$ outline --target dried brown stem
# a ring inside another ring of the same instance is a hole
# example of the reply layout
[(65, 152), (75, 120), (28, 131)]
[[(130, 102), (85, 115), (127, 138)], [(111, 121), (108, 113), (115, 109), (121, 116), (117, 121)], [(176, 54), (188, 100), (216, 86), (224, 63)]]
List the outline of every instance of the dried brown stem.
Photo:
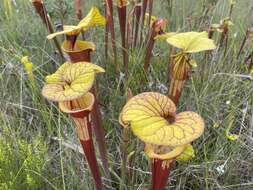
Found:
[(112, 46), (114, 54), (114, 62), (116, 69), (116, 70), (119, 74), (120, 70), (119, 66), (117, 62), (117, 57), (116, 40), (114, 27), (113, 10), (113, 4), (112, 0), (105, 0), (106, 8), (107, 6), (106, 11), (106, 20), (108, 21), (108, 25), (110, 30), (111, 36)]
[(122, 5), (120, 5), (117, 7), (118, 9), (119, 22), (120, 26), (121, 36), (122, 46), (123, 62), (124, 66), (124, 70), (126, 77), (127, 80), (128, 76), (128, 49), (126, 41), (126, 5), (122, 3)]
[[(54, 31), (52, 23), (48, 14), (47, 13), (46, 9), (42, 0), (33, 0), (32, 3), (36, 11), (39, 15), (45, 25), (47, 29), (50, 34), (54, 33)], [(64, 59), (63, 52), (62, 53), (61, 47), (57, 39), (55, 37), (53, 40), (56, 47), (62, 59)]]
[(141, 5), (139, 4), (138, 3), (135, 7), (135, 27), (134, 42), (134, 48), (137, 44), (138, 36), (139, 28), (141, 17)]
[(82, 19), (82, 15), (81, 4), (81, 0), (75, 0), (75, 12), (76, 16), (80, 21)]

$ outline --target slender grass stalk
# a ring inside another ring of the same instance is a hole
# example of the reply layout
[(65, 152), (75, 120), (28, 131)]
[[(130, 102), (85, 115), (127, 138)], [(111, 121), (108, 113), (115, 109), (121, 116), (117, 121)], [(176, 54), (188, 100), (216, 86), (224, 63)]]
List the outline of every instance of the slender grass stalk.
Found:
[(144, 25), (146, 12), (148, 4), (148, 0), (143, 0), (142, 2), (141, 17), (141, 23), (140, 38), (140, 42), (142, 42)]
[[(43, 22), (47, 28), (47, 29), (50, 34), (54, 33), (54, 31), (52, 23), (48, 14), (47, 13), (46, 9), (42, 0), (33, 0), (32, 3), (36, 11), (39, 15)], [(57, 39), (55, 37), (53, 40), (56, 47), (62, 59), (64, 60), (63, 51), (62, 53), (61, 47)]]
[[(63, 160), (62, 151), (63, 153), (62, 148), (62, 141), (59, 141), (60, 154), (60, 158), (61, 172), (62, 182), (63, 186), (63, 190), (66, 190), (66, 186), (64, 174), (64, 167)], [(59, 118), (60, 112), (58, 115), (58, 138), (61, 139), (61, 134), (60, 125), (61, 127), (60, 120), (60, 116)]]
[[(105, 29), (105, 57), (107, 60), (108, 56), (108, 47), (109, 33), (109, 22), (106, 22)], [(107, 11), (108, 7), (106, 3), (104, 3), (104, 9), (107, 16), (108, 9)]]
[(122, 146), (122, 155), (121, 172), (121, 179), (120, 188), (118, 189), (123, 190), (126, 183), (127, 169), (127, 150), (129, 142), (129, 127), (123, 127), (122, 138), (123, 141)]
[(132, 10), (129, 11), (127, 18), (127, 23), (126, 32), (127, 30), (126, 38), (126, 42), (128, 47), (132, 47), (133, 43), (133, 35), (134, 29), (133, 31), (134, 15), (135, 7), (133, 6)]
[(109, 180), (111, 179), (110, 173), (108, 160), (107, 151), (105, 140), (105, 132), (103, 127), (102, 126), (102, 117), (99, 104), (97, 100), (97, 97), (95, 88), (93, 86), (92, 90), (91, 90), (95, 97), (95, 100), (94, 105), (92, 111), (92, 119), (94, 126), (94, 130), (97, 142), (98, 142), (98, 146), (104, 170), (106, 178)]
[[(126, 184), (127, 168), (127, 161), (128, 153), (127, 149), (129, 144), (129, 131), (130, 131), (128, 126), (126, 126), (122, 123), (120, 123), (123, 129), (122, 136), (123, 143), (122, 144), (122, 156), (121, 173), (121, 177), (120, 190), (124, 189), (124, 184)], [(127, 100), (130, 100), (133, 96), (131, 89), (128, 89), (127, 98)], [(118, 120), (121, 121), (121, 119)]]
[(243, 50), (244, 47), (248, 38), (250, 31), (250, 30), (251, 29), (247, 28), (244, 38), (242, 42), (239, 50), (237, 55), (237, 59), (238, 59)]
[(230, 4), (229, 15), (230, 19), (231, 18), (233, 11), (235, 3), (233, 2), (231, 2)]
[(128, 49), (126, 41), (126, 17), (127, 5), (125, 1), (121, 0), (119, 0), (117, 7), (119, 19), (120, 29), (121, 34), (122, 48), (123, 60), (125, 76), (126, 76), (126, 81), (128, 77)]

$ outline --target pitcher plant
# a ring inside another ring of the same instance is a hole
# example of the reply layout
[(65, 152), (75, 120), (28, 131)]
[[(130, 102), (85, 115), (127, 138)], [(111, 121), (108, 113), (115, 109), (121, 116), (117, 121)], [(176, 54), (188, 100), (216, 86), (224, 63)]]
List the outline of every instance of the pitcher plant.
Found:
[(152, 164), (152, 190), (164, 190), (166, 183), (173, 160), (182, 155), (184, 151), (188, 151), (191, 142), (192, 142), (201, 136), (204, 131), (204, 121), (197, 113), (189, 111), (178, 113), (176, 113), (176, 107), (172, 100), (171, 100), (166, 96), (159, 93), (151, 92), (145, 92), (131, 98), (123, 108), (120, 117), (120, 123), (131, 128), (132, 132), (142, 141), (145, 143), (145, 152), (150, 157)]

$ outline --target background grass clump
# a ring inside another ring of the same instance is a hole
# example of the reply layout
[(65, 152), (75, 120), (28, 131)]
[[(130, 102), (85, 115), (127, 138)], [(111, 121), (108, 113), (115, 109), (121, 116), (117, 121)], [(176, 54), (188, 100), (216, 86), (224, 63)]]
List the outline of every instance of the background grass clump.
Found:
[[(54, 69), (63, 63), (55, 51), (53, 43), (46, 39), (47, 31), (28, 0), (5, 0), (0, 2), (0, 148), (0, 189), (9, 189), (13, 190), (26, 189), (93, 189), (92, 179), (88, 170), (87, 165), (83, 165), (83, 156), (74, 147), (78, 142), (72, 122), (63, 114), (58, 111), (57, 106), (46, 101), (41, 95), (40, 90), (43, 85), (44, 76), (56, 70)], [(231, 17), (234, 24), (230, 29), (227, 50), (220, 46), (207, 57), (204, 53), (194, 56), (198, 63), (185, 87), (178, 110), (188, 109), (198, 113), (205, 119), (205, 134), (193, 144), (196, 151), (196, 157), (187, 163), (178, 162), (171, 172), (171, 176), (167, 188), (178, 190), (184, 189), (189, 190), (205, 189), (248, 190), (253, 189), (253, 84), (252, 77), (249, 73), (244, 59), (253, 51), (251, 40), (237, 59), (237, 54), (245, 34), (246, 29), (253, 26), (253, 5), (252, 0), (237, 0)], [(106, 73), (98, 77), (99, 88), (98, 92), (103, 114), (103, 125), (106, 131), (106, 136), (112, 180), (112, 186), (106, 185), (107, 189), (118, 189), (120, 182), (121, 150), (121, 128), (118, 122), (118, 115), (126, 100), (126, 89), (124, 89), (124, 78), (118, 78), (113, 65), (113, 54), (111, 48), (107, 61), (104, 54), (104, 28), (97, 28), (85, 34), (88, 39), (96, 44), (98, 50), (93, 54), (92, 61), (106, 69)], [(172, 8), (169, 0), (155, 0), (154, 5), (154, 15), (166, 18), (171, 22), (165, 31), (200, 31), (207, 30), (209, 25), (218, 22), (229, 15), (229, 0), (181, 0), (173, 1)], [(135, 94), (145, 91), (158, 91), (166, 94), (168, 87), (167, 69), (169, 50), (169, 44), (162, 42), (157, 42), (154, 48), (152, 61), (149, 76), (145, 75), (143, 69), (144, 47), (140, 46), (130, 50), (129, 75), (128, 85)], [(128, 163), (127, 189), (148, 189), (150, 184), (150, 175), (149, 160), (145, 155), (139, 141), (132, 135), (130, 139)], [(63, 0), (49, 0), (44, 1), (55, 26), (62, 21), (67, 24), (77, 23), (74, 12), (73, 1)], [(23, 55), (29, 55), (30, 60), (34, 65), (34, 74), (36, 86), (31, 86), (20, 60)], [(83, 7), (83, 16), (87, 13), (92, 5), (96, 5), (103, 12), (103, 6), (102, 1), (96, 1), (86, 0)], [(229, 129), (230, 133), (239, 135), (238, 139), (234, 141), (229, 140), (226, 133)], [(216, 33), (214, 37), (215, 43), (219, 44), (220, 34)], [(115, 20), (116, 34), (120, 34), (117, 18)], [(116, 42), (120, 55), (120, 35)], [(121, 57), (117, 60), (121, 64)]]
[(1, 164), (0, 172), (0, 189), (6, 190), (15, 189), (36, 189), (40, 188), (43, 184), (44, 178), (43, 180), (43, 175), (46, 171), (45, 164), (47, 160), (47, 148), (46, 144), (37, 137), (31, 140), (30, 142), (26, 140), (21, 138), (17, 138), (17, 139), (6, 131), (1, 133), (0, 146), (0, 166)]

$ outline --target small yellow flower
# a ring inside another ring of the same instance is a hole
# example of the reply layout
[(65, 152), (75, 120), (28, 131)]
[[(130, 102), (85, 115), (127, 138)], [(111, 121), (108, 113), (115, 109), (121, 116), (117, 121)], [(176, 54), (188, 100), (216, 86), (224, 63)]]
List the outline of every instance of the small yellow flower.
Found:
[(29, 61), (28, 56), (25, 56), (21, 58), (21, 62), (23, 65), (25, 70), (28, 75), (29, 80), (33, 81), (34, 80), (33, 71), (33, 63)]
[(66, 62), (53, 74), (46, 77), (46, 83), (43, 88), (42, 91), (42, 95), (48, 99), (54, 101), (65, 101), (72, 100), (78, 98), (82, 96), (90, 90), (93, 85), (93, 83), (95, 79), (95, 74), (97, 73), (104, 72), (104, 69), (94, 64), (87, 62), (80, 62), (73, 64)]
[(231, 134), (230, 131), (229, 127), (228, 129), (226, 129), (225, 133), (228, 140), (233, 141), (237, 140), (239, 137), (239, 136), (235, 134)]
[(21, 59), (21, 63), (24, 64), (28, 62), (29, 62), (28, 56), (23, 56)]
[(236, 4), (236, 0), (229, 0), (230, 5), (235, 5)]
[(47, 36), (48, 39), (51, 39), (59, 35), (65, 34), (70, 36), (75, 35), (77, 36), (81, 31), (85, 31), (91, 27), (98, 25), (105, 25), (106, 21), (105, 19), (100, 13), (97, 7), (92, 7), (92, 8), (85, 18), (81, 20), (77, 26), (71, 25), (64, 25), (63, 27), (63, 31), (54, 33)]
[(219, 128), (220, 127), (219, 123), (215, 122), (217, 123), (214, 123), (213, 128)]

